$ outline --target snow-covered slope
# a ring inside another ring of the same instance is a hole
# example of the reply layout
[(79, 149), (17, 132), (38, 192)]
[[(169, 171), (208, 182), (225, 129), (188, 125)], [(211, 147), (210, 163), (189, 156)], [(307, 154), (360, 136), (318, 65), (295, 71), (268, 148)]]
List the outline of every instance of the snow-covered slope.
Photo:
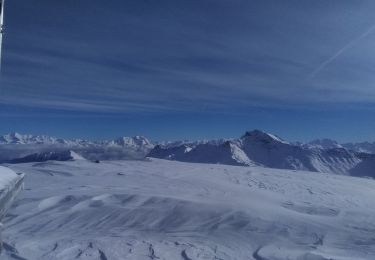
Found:
[(343, 148), (322, 149), (315, 147), (314, 148), (295, 145), (291, 144), (280, 139), (276, 139), (269, 135), (260, 131), (253, 131), (251, 132), (247, 132), (240, 140), (242, 148), (247, 155), (251, 160), (267, 167), (282, 169), (307, 170), (311, 171), (331, 173), (342, 174), (347, 174), (349, 170), (362, 161), (357, 157), (356, 154)]
[(328, 145), (328, 141), (321, 141), (319, 146), (315, 145), (300, 145), (292, 144), (275, 135), (263, 132), (259, 130), (253, 130), (245, 133), (240, 139), (223, 142), (213, 142), (205, 144), (197, 143), (177, 145), (173, 146), (169, 145), (165, 146), (160, 145), (156, 147), (150, 152), (148, 156), (156, 158), (165, 159), (188, 162), (199, 162), (218, 163), (232, 165), (261, 165), (268, 167), (282, 169), (305, 170), (341, 174), (349, 174), (350, 170), (362, 162), (362, 159), (357, 156), (356, 153), (339, 146), (332, 146), (331, 144), (329, 149), (324, 148)]
[(58, 151), (53, 151), (41, 152), (28, 155), (24, 157), (12, 159), (6, 162), (12, 164), (18, 163), (39, 162), (43, 162), (52, 160), (59, 161), (80, 160), (84, 160), (84, 158), (75, 152), (74, 151), (66, 150), (62, 150)]
[(114, 260), (135, 259), (186, 260), (190, 259), (261, 260), (373, 260), (375, 255), (374, 231), (375, 225), (375, 181), (370, 179), (297, 171), (271, 169), (260, 167), (244, 167), (208, 164), (193, 164), (153, 159), (149, 162), (131, 161), (105, 162), (98, 164), (82, 161), (33, 163), (12, 165), (13, 169), (27, 173), (27, 187), (12, 208), (5, 222), (5, 253), (0, 259), (57, 260)]
[(175, 146), (169, 145), (166, 147), (159, 145), (154, 148), (147, 156), (151, 157), (174, 160), (187, 162), (206, 163), (213, 163), (233, 165), (252, 165), (254, 164), (233, 141), (220, 141), (218, 142), (208, 142), (186, 143), (179, 145)]

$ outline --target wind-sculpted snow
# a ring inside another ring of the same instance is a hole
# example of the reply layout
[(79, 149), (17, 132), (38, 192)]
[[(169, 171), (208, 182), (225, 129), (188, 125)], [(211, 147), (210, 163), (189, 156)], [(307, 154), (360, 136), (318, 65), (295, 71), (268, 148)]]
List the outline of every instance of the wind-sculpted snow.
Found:
[(13, 169), (27, 173), (27, 187), (9, 213), (5, 223), (5, 252), (0, 259), (49, 259), (88, 259), (92, 260), (155, 259), (165, 260), (212, 259), (292, 260), (351, 259), (359, 260), (374, 259), (375, 253), (375, 180), (310, 172), (270, 169), (254, 166), (249, 167), (208, 164), (194, 164), (153, 159), (149, 161), (115, 161), (96, 164), (83, 160), (64, 162), (48, 162), (11, 165)]

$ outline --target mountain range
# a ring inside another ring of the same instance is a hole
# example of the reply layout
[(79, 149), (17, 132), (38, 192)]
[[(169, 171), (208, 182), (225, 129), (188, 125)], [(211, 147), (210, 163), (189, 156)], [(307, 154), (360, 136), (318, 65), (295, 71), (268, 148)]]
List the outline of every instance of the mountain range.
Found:
[(349, 149), (342, 145), (328, 139), (318, 140), (305, 144), (296, 144), (290, 143), (275, 135), (258, 130), (253, 130), (246, 133), (238, 139), (223, 140), (216, 142), (209, 141), (205, 142), (190, 142), (162, 145), (156, 145), (147, 156), (156, 158), (188, 162), (226, 164), (244, 166), (248, 166), (257, 165), (272, 168), (298, 170), (360, 176), (371, 176), (375, 175), (374, 170), (375, 155), (370, 153), (365, 153), (359, 149)]
[(360, 176), (375, 176), (374, 170), (375, 162), (375, 143), (354, 143), (342, 144), (330, 139), (323, 139), (315, 140), (305, 144), (288, 142), (276, 135), (257, 130), (253, 130), (236, 139), (224, 139), (189, 142), (190, 141), (163, 142), (155, 143), (142, 136), (128, 137), (123, 137), (107, 141), (90, 141), (78, 139), (64, 139), (47, 136), (24, 135), (16, 133), (0, 136), (0, 151), (7, 151), (0, 157), (0, 161), (14, 163), (32, 161), (59, 160), (69, 160), (73, 158), (70, 154), (72, 151), (90, 160), (143, 159), (147, 157), (195, 163), (206, 163), (245, 166), (262, 166), (272, 168), (298, 170)]
[(114, 140), (96, 141), (91, 141), (79, 139), (64, 139), (52, 137), (44, 135), (25, 135), (17, 133), (12, 133), (6, 135), (0, 136), (0, 163), (13, 163), (31, 161), (38, 162), (42, 161), (53, 160), (65, 161), (71, 159), (70, 153), (73, 151), (78, 154), (89, 160), (96, 161), (101, 160), (143, 159), (155, 145), (143, 136), (127, 137), (122, 137)]
[(15, 133), (12, 133), (0, 136), (0, 145), (49, 145), (78, 147), (93, 146), (114, 146), (131, 147), (135, 149), (153, 148), (153, 144), (146, 138), (142, 136), (128, 137), (122, 137), (114, 140), (104, 141), (91, 141), (79, 139), (65, 139), (47, 136), (48, 135), (31, 135)]

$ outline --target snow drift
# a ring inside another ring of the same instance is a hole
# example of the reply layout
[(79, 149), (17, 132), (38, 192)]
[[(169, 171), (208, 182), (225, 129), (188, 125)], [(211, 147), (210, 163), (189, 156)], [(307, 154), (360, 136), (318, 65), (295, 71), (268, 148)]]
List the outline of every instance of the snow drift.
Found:
[(338, 259), (373, 260), (375, 253), (374, 237), (375, 223), (375, 180), (309, 172), (271, 169), (257, 166), (245, 167), (209, 164), (195, 164), (153, 159), (149, 161), (109, 161), (98, 164), (82, 161), (32, 163), (12, 165), (13, 169), (28, 173), (28, 189), (23, 192), (12, 208), (5, 223), (6, 256), (13, 254), (9, 259), (46, 260), (82, 260), (165, 259), (179, 259), (272, 260), (319, 260)]
[(20, 190), (22, 189), (23, 181), (24, 176), (16, 174), (16, 173), (8, 168), (0, 166), (0, 221), (2, 220), (14, 199)]

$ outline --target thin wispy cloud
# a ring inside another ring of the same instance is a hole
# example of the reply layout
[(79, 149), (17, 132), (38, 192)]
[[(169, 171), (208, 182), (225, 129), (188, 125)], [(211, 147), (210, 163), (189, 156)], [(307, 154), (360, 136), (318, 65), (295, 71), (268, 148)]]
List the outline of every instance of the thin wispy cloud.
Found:
[[(201, 111), (202, 106), (208, 111), (219, 107), (230, 109), (240, 106), (298, 106), (302, 103), (318, 103), (334, 100), (338, 103), (373, 99), (375, 91), (367, 85), (375, 79), (372, 72), (362, 72), (361, 77), (341, 80), (319, 77), (319, 81), (306, 79), (312, 64), (327, 42), (321, 41), (330, 38), (332, 44), (355, 33), (352, 28), (346, 35), (341, 35), (339, 28), (347, 26), (336, 22), (344, 19), (348, 15), (335, 8), (326, 13), (319, 4), (294, 2), (289, 3), (254, 1), (228, 4), (226, 0), (208, 1), (202, 4), (196, 1), (180, 1), (163, 0), (159, 2), (109, 0), (104, 11), (99, 8), (102, 4), (99, 0), (79, 0), (75, 2), (58, 2), (65, 8), (57, 9), (55, 0), (33, 3), (9, 2), (3, 76), (0, 83), (6, 96), (23, 101), (17, 103), (43, 106), (48, 109), (54, 106), (58, 109), (69, 107), (73, 110), (134, 111), (135, 106), (153, 112), (170, 110), (187, 111)], [(316, 75), (346, 51), (373, 31), (371, 27), (317, 67), (311, 74)], [(371, 7), (364, 11), (348, 1), (347, 6), (352, 10), (351, 16), (372, 17)], [(320, 23), (321, 19), (338, 29), (330, 33)], [(300, 14), (309, 9), (309, 19), (301, 19)], [(371, 58), (366, 54), (364, 66), (370, 67)], [(30, 34), (25, 24), (33, 28), (34, 33)], [(99, 14), (105, 23), (96, 20)], [(38, 103), (33, 99), (32, 95), (38, 96)], [(87, 10), (87, 2), (93, 8)], [(325, 91), (322, 96), (322, 84)], [(359, 75), (357, 70), (352, 75)]]
[(375, 24), (368, 29), (359, 36), (350, 41), (343, 47), (326, 60), (319, 65), (310, 75), (310, 79), (316, 76), (317, 74), (323, 70), (343, 54), (349, 50), (354, 47), (362, 40), (372, 33), (375, 29)]

